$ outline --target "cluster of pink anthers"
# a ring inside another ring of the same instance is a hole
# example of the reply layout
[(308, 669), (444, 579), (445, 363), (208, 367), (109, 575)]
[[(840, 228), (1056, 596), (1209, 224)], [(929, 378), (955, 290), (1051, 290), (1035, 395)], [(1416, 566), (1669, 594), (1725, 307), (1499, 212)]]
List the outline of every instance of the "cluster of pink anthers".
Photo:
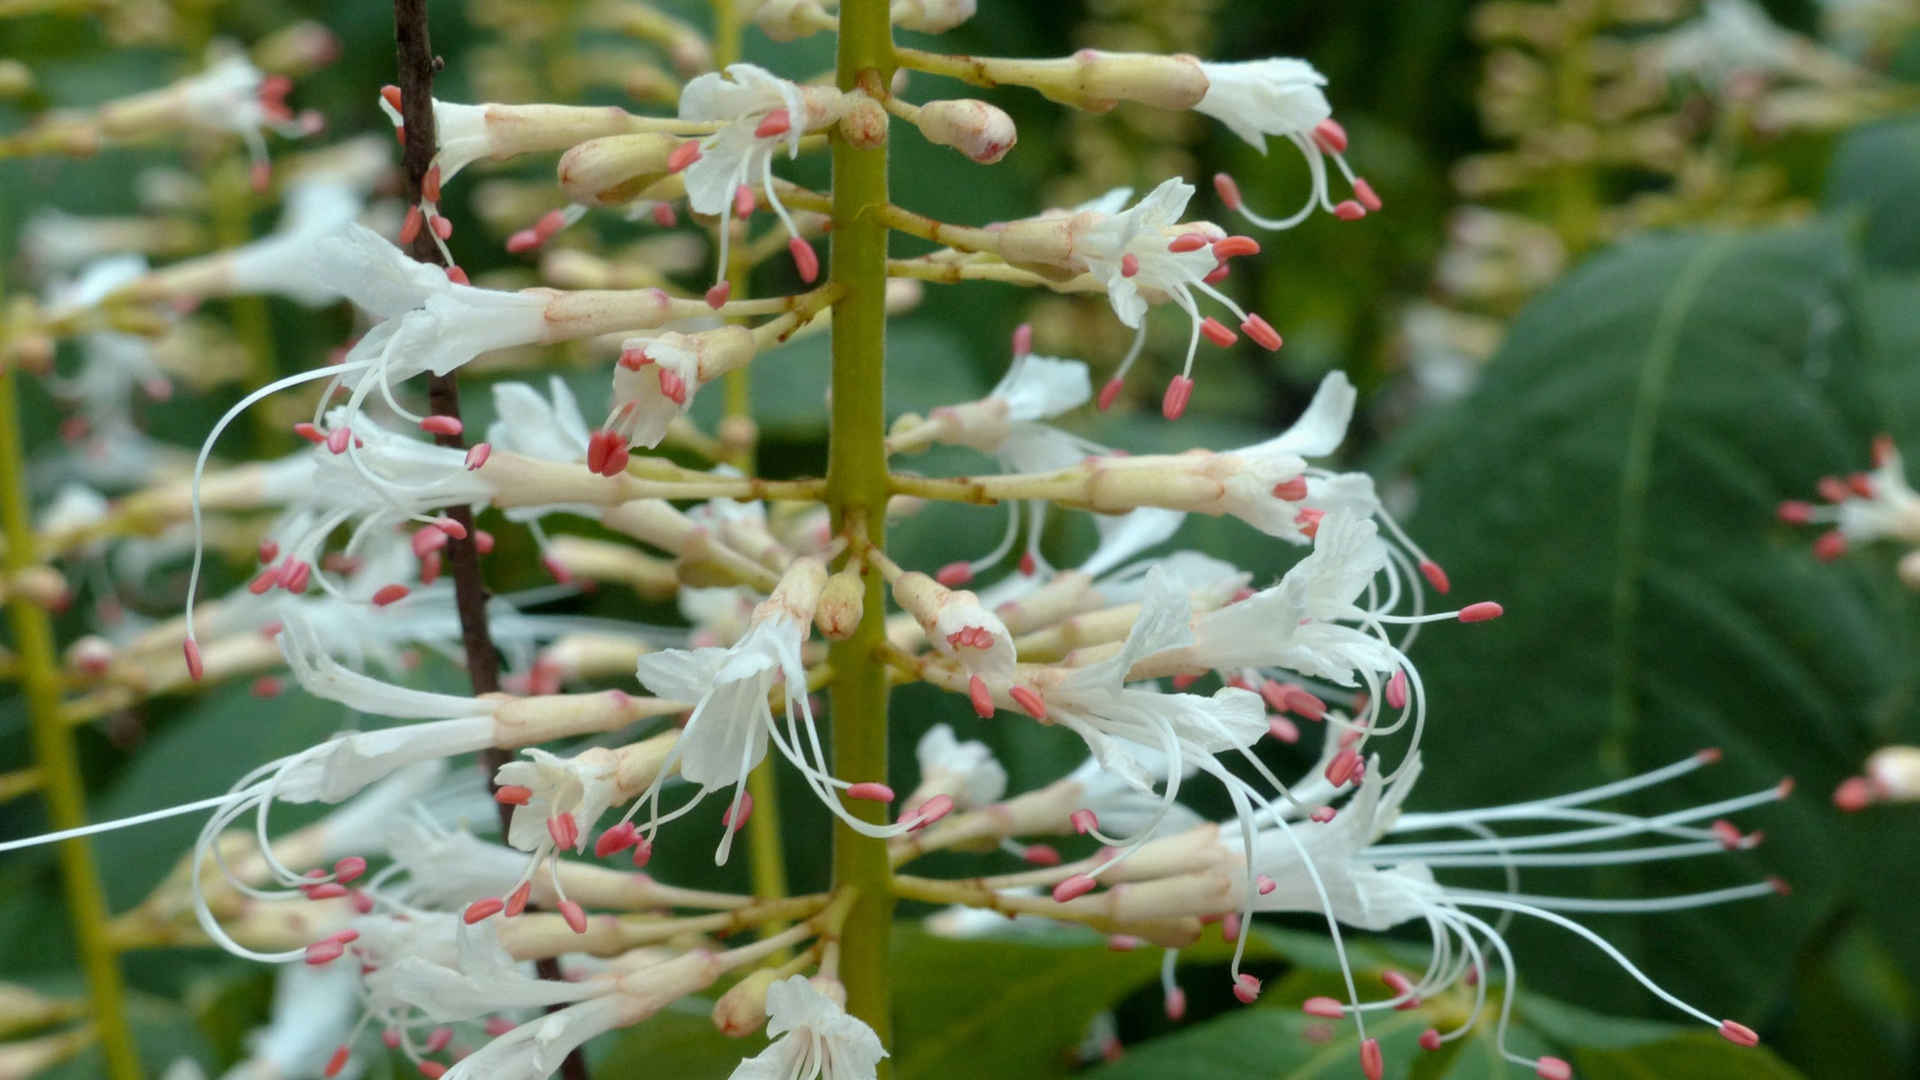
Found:
[[(1680, 779), (1716, 759), (1710, 752), (1587, 790), (1500, 807), (1412, 812), (1429, 700), (1407, 650), (1428, 623), (1495, 619), (1497, 603), (1428, 612), (1449, 579), (1388, 516), (1369, 477), (1320, 464), (1344, 441), (1357, 393), (1334, 372), (1290, 430), (1241, 449), (1129, 457), (1050, 424), (1091, 402), (1109, 408), (1148, 342), (1148, 312), (1171, 303), (1190, 323), (1183, 364), (1162, 398), (1168, 420), (1186, 410), (1199, 341), (1280, 348), (1280, 334), (1222, 290), (1232, 260), (1258, 254), (1260, 243), (1187, 215), (1196, 188), (1182, 179), (984, 228), (939, 222), (893, 205), (869, 210), (937, 250), (888, 262), (890, 303), (910, 304), (923, 284), (986, 280), (1102, 296), (1137, 337), (1098, 396), (1085, 362), (1035, 353), (1030, 331), (1016, 334), (1006, 375), (986, 396), (896, 421), (883, 452), (900, 458), (937, 444), (973, 449), (988, 466), (965, 478), (890, 474), (896, 515), (942, 499), (1005, 507), (1006, 531), (991, 551), (928, 573), (898, 565), (861, 525), (828, 515), (826, 484), (684, 468), (654, 451), (712, 445), (686, 415), (701, 390), (808, 332), (848, 288), (821, 276), (811, 240), (830, 223), (831, 198), (776, 177), (774, 165), (835, 139), (878, 147), (895, 118), (983, 163), (1015, 145), (1012, 120), (983, 100), (907, 101), (899, 80), (839, 90), (736, 64), (687, 82), (674, 118), (569, 106), (433, 103), (439, 150), (417, 202), (389, 215), (403, 243), (429, 235), (453, 270), (419, 262), (356, 220), (371, 185), (343, 164), (304, 177), (343, 196), (248, 247), (95, 282), (81, 304), (148, 303), (257, 292), (353, 302), (369, 323), (343, 355), (250, 392), (207, 436), (187, 491), (155, 486), (145, 514), (190, 518), (196, 592), (207, 514), (275, 509), (251, 583), (167, 626), (89, 643), (89, 670), (162, 665), (153, 643), (185, 641), (186, 676), (227, 679), (283, 658), (301, 688), (362, 715), (361, 727), (247, 773), (212, 808), (189, 868), (149, 904), (239, 955), (313, 971), (283, 980), (292, 1007), (265, 1046), (324, 1058), (327, 1077), (349, 1069), (372, 1034), (434, 1077), (541, 1077), (584, 1041), (730, 978), (713, 1011), (724, 1031), (776, 1035), (735, 1077), (871, 1077), (886, 1048), (866, 1022), (843, 1009), (839, 966), (854, 890), (768, 900), (673, 887), (638, 872), (710, 794), (725, 800), (714, 858), (724, 862), (753, 811), (748, 775), (774, 750), (845, 829), (884, 846), (895, 869), (933, 851), (1008, 852), (1026, 865), (960, 881), (893, 874), (893, 895), (1003, 916), (1090, 925), (1119, 947), (1164, 946), (1167, 1012), (1184, 1014), (1175, 958), (1215, 922), (1234, 940), (1233, 992), (1251, 1003), (1261, 983), (1239, 967), (1249, 919), (1262, 912), (1320, 913), (1346, 973), (1347, 996), (1306, 1001), (1310, 1015), (1357, 1025), (1363, 1075), (1383, 1075), (1367, 1018), (1445, 994), (1470, 1003), (1459, 1023), (1421, 1036), (1429, 1050), (1479, 1030), (1493, 967), (1512, 975), (1504, 920), (1525, 914), (1587, 939), (1662, 999), (1744, 1045), (1754, 1032), (1676, 999), (1568, 913), (1662, 911), (1771, 894), (1767, 880), (1688, 896), (1612, 901), (1522, 893), (1521, 870), (1706, 856), (1755, 844), (1727, 816), (1783, 797), (1786, 786), (1647, 817), (1598, 804)], [(1346, 162), (1347, 140), (1309, 63), (1284, 58), (1237, 63), (1086, 51), (1053, 61), (964, 58), (900, 49), (899, 64), (1098, 109), (1122, 100), (1209, 114), (1262, 151), (1277, 136), (1303, 153), (1311, 184), (1305, 206), (1278, 220), (1251, 211), (1228, 176), (1214, 182), (1224, 207), (1269, 230), (1303, 224), (1317, 207), (1352, 222), (1382, 204)], [(613, 210), (675, 228), (680, 202), (719, 237), (715, 284), (698, 296), (665, 290), (484, 289), (459, 270), (441, 192), (472, 161), (554, 151), (569, 202), (508, 242), (529, 252), (589, 215)], [(919, 778), (901, 801), (889, 776), (835, 774), (809, 691), (830, 676), (825, 646), (884, 619), (869, 662), (957, 694), (983, 726), (1039, 722), (1085, 743), (1086, 763), (1040, 788), (1014, 795), (988, 747), (939, 725), (919, 743)], [(452, 652), (457, 630), (443, 552), (470, 535), (446, 510), (463, 505), (529, 528), (560, 584), (597, 579), (676, 599), (691, 629), (530, 613), (554, 593), (493, 601), (488, 618), (519, 695), (445, 695), (399, 685), (393, 658), (421, 646)], [(416, 405), (418, 376), (449, 374), (480, 355), (566, 341), (589, 341), (609, 374), (586, 413), (567, 382), (494, 384), (494, 422), (471, 448), (436, 444), (467, 425)], [(246, 408), (310, 382), (321, 385), (298, 453), (279, 461), (210, 467), (215, 440)], [(1273, 583), (1173, 542), (1187, 514), (1226, 516), (1307, 553)], [(1424, 925), (1433, 955), (1422, 973), (1384, 972), (1387, 997), (1364, 996), (1341, 946), (1345, 933)], [(728, 252), (779, 250), (750, 237), (759, 210), (771, 211), (805, 292), (756, 300), (734, 295)], [(1047, 514), (1091, 510), (1100, 542), (1076, 567), (1055, 567), (1041, 552)], [(487, 794), (444, 762), (484, 750), (523, 752), (487, 778), (511, 819), (493, 840)], [(834, 26), (820, 4), (791, 0), (764, 5), (759, 24), (782, 39)], [(900, 24), (937, 32), (972, 14), (972, 2), (894, 3)], [(1501, 1054), (1550, 1078), (1571, 1075), (1566, 1062), (1506, 1050), (1511, 995), (1500, 996), (1492, 1035)], [(1321, 732), (1319, 759), (1298, 779), (1281, 779), (1271, 747)], [(283, 802), (337, 804), (318, 824), (276, 838), (268, 811)], [(1226, 793), (1235, 813), (1212, 823), (1180, 801), (1197, 773)], [(88, 364), (137, 372), (126, 341), (92, 340)], [(547, 531), (564, 519), (588, 520), (638, 547)], [(1459, 869), (1505, 870), (1505, 891), (1448, 884)], [(751, 945), (723, 948), (719, 935), (772, 921), (791, 925)], [(1069, 860), (1048, 839), (1078, 835), (1100, 846)], [(564, 958), (572, 979), (535, 978), (531, 961)], [(378, 99), (397, 124), (405, 101), (390, 87)], [(853, 808), (900, 803), (890, 823)], [(1353, 193), (1334, 202), (1329, 162)], [(1849, 491), (1892, 493), (1881, 478)]]

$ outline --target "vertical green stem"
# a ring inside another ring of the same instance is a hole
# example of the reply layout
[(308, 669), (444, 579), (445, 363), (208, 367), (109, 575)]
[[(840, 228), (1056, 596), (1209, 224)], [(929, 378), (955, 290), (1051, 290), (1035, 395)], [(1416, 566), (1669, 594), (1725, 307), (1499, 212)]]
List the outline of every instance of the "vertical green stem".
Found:
[[(888, 204), (887, 148), (857, 149), (836, 132), (832, 143), (833, 227), (830, 248), (830, 279), (846, 291), (835, 307), (832, 331), (832, 393), (828, 496), (836, 527), (882, 546), (888, 485), (884, 438), (885, 283), (888, 232), (878, 211)], [(888, 971), (893, 896), (885, 844), (835, 823), (833, 884), (859, 889), (843, 933), (841, 976), (847, 988), (849, 1010), (874, 1028), (885, 1045), (892, 1043)], [(833, 772), (848, 781), (885, 780), (887, 766), (888, 676), (875, 654), (884, 643), (884, 589), (876, 568), (867, 567), (864, 618), (851, 638), (832, 647)], [(888, 0), (847, 0), (841, 5), (836, 84), (844, 91), (873, 80), (885, 87), (895, 70)], [(884, 809), (876, 803), (850, 803), (851, 811), (874, 821), (884, 820)]]
[[(68, 730), (60, 715), (60, 693), (52, 627), (45, 612), (18, 595), (8, 604), (31, 725), (34, 750), (53, 829), (63, 830), (86, 825), (84, 791)], [(135, 1045), (125, 1017), (120, 972), (104, 931), (110, 914), (87, 838), (77, 837), (59, 842), (58, 857), (66, 894), (66, 910), (74, 930), (89, 989), (92, 1014), (106, 1060), (107, 1075), (115, 1080), (138, 1080), (141, 1073)], [(35, 539), (30, 521), (14, 371), (0, 369), (0, 517), (6, 541), (5, 566), (9, 573), (34, 565)]]

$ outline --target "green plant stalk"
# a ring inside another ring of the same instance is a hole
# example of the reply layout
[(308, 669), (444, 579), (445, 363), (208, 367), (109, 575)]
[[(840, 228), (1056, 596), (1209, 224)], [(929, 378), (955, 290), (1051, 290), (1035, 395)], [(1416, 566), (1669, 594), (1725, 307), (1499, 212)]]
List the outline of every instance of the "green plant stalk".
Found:
[[(21, 596), (8, 604), (30, 720), (34, 751), (52, 827), (58, 831), (86, 825), (84, 792), (73, 747), (60, 714), (59, 673), (51, 624), (45, 612)], [(88, 840), (78, 836), (57, 844), (68, 917), (73, 926), (88, 987), (92, 1014), (111, 1080), (137, 1080), (142, 1075), (136, 1049), (125, 1015), (120, 971), (105, 932), (110, 914)], [(26, 475), (13, 370), (0, 371), (0, 520), (6, 540), (5, 565), (10, 573), (33, 565), (36, 542), (28, 513)]]
[[(830, 244), (830, 280), (846, 290), (835, 308), (832, 329), (832, 395), (827, 498), (836, 529), (857, 540), (882, 548), (889, 483), (885, 450), (885, 296), (888, 231), (880, 213), (888, 204), (887, 147), (857, 149), (836, 132), (832, 143), (833, 227)], [(894, 900), (886, 842), (861, 836), (836, 821), (833, 846), (833, 885), (859, 890), (843, 934), (840, 975), (847, 989), (847, 1009), (872, 1027), (884, 1045), (892, 1045), (888, 949)], [(877, 656), (885, 643), (883, 583), (875, 565), (866, 566), (864, 615), (852, 637), (832, 647), (831, 715), (834, 775), (853, 781), (883, 781), (887, 776), (888, 672)], [(867, 81), (886, 87), (895, 69), (888, 0), (849, 0), (841, 6), (836, 81), (843, 91)], [(850, 812), (876, 822), (884, 821), (884, 808), (875, 802), (849, 803)], [(884, 1059), (878, 1076), (885, 1080), (892, 1072)]]

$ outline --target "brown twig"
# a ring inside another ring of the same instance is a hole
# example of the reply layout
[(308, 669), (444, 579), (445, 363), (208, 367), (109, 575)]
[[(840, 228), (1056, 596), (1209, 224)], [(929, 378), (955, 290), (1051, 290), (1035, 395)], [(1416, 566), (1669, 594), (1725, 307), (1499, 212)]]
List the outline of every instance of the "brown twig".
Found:
[[(395, 36), (404, 133), (403, 163), (406, 193), (416, 206), (438, 142), (431, 97), (434, 73), (442, 64), (432, 53), (425, 0), (394, 0)], [(454, 585), (467, 669), (475, 695), (499, 691), (499, 657), (491, 637), (486, 612), (488, 593), (480, 571), (471, 510), (462, 504), (445, 510), (464, 530), (464, 535), (449, 542), (445, 549)], [(459, 419), (461, 414), (456, 375), (431, 375), (428, 390), (430, 412)], [(419, 261), (447, 266), (426, 228), (420, 228), (413, 239), (410, 252)], [(577, 1048), (564, 1059), (560, 1074), (567, 1080), (589, 1080), (585, 1058)], [(494, 788), (493, 774), (511, 756), (505, 751), (490, 748), (480, 756), (490, 790)], [(563, 978), (556, 958), (543, 958), (535, 964), (541, 978), (556, 980)], [(466, 441), (460, 434), (435, 434), (436, 444), (464, 450)], [(512, 807), (497, 803), (503, 836), (509, 829)]]

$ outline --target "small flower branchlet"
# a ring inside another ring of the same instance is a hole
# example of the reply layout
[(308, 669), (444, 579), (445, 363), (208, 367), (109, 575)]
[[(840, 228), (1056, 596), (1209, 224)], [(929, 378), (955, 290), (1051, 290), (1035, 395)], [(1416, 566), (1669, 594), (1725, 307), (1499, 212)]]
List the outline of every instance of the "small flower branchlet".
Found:
[(1914, 548), (1902, 556), (1897, 566), (1900, 579), (1909, 588), (1920, 589), (1920, 499), (1907, 480), (1902, 456), (1890, 437), (1882, 435), (1872, 443), (1872, 471), (1822, 477), (1817, 486), (1820, 502), (1786, 501), (1778, 505), (1777, 515), (1784, 524), (1830, 526), (1814, 540), (1813, 553), (1822, 561), (1836, 561), (1856, 545), (1888, 539)]
[[(988, 99), (924, 97), (920, 80), (875, 77), (892, 65), (985, 88), (1018, 86), (1095, 115), (1124, 101), (1211, 116), (1260, 150), (1282, 136), (1305, 155), (1308, 203), (1282, 219), (1247, 209), (1231, 177), (1214, 182), (1225, 207), (1263, 228), (1341, 227), (1382, 207), (1352, 166), (1321, 75), (1303, 59), (1208, 60), (1092, 50), (1045, 59), (966, 57), (908, 48), (842, 59), (832, 87), (758, 67), (641, 4), (589, 15), (668, 52), (674, 116), (547, 103), (431, 104), (436, 153), (393, 241), (354, 221), (373, 182), (334, 175), (330, 207), (254, 244), (117, 277), (35, 331), (91, 332), (150, 304), (258, 292), (350, 300), (369, 322), (333, 360), (257, 386), (211, 428), (187, 482), (147, 485), (113, 505), (79, 492), (42, 514), (62, 553), (90, 551), (116, 529), (173, 527), (194, 561), (182, 620), (89, 639), (71, 653), (76, 674), (130, 701), (191, 686), (286, 668), (301, 691), (361, 715), (352, 729), (250, 770), (220, 796), (60, 836), (207, 810), (192, 857), (118, 930), (163, 943), (196, 934), (244, 958), (295, 965), (310, 1022), (277, 1017), (255, 1055), (282, 1070), (342, 1076), (379, 1040), (428, 1077), (544, 1077), (585, 1042), (714, 987), (718, 1027), (772, 1039), (738, 1064), (735, 1080), (871, 1080), (890, 1051), (873, 1025), (886, 962), (878, 920), (896, 897), (1097, 929), (1116, 948), (1164, 945), (1168, 1014), (1184, 1014), (1174, 955), (1216, 921), (1243, 950), (1250, 920), (1265, 912), (1324, 916), (1348, 993), (1303, 1004), (1314, 1017), (1356, 1024), (1361, 1075), (1378, 1080), (1386, 1065), (1366, 1021), (1454, 988), (1472, 988), (1473, 1012), (1420, 1041), (1435, 1050), (1477, 1025), (1497, 963), (1510, 982), (1493, 1028), (1499, 1053), (1551, 1079), (1570, 1076), (1566, 1062), (1507, 1050), (1513, 958), (1501, 933), (1510, 915), (1548, 921), (1595, 945), (1661, 999), (1745, 1045), (1758, 1036), (1670, 995), (1573, 915), (1684, 909), (1774, 893), (1770, 880), (1645, 901), (1522, 893), (1522, 870), (1702, 857), (1759, 844), (1730, 818), (1785, 796), (1785, 786), (1648, 817), (1602, 807), (1710, 765), (1711, 753), (1582, 792), (1472, 811), (1408, 812), (1425, 742), (1453, 725), (1415, 666), (1415, 638), (1503, 613), (1492, 600), (1432, 610), (1453, 583), (1388, 513), (1369, 476), (1333, 468), (1360, 396), (1337, 370), (1288, 429), (1245, 447), (1133, 456), (1073, 433), (1086, 411), (1116, 407), (1158, 304), (1187, 316), (1187, 346), (1159, 411), (1171, 423), (1190, 407), (1200, 345), (1279, 351), (1281, 335), (1222, 284), (1262, 243), (1190, 215), (1197, 186), (1185, 176), (993, 225), (949, 224), (885, 201), (884, 148), (900, 124), (987, 167), (1021, 150), (1013, 119)], [(927, 288), (976, 280), (1087, 296), (1136, 332), (1124, 356), (1046, 356), (1023, 326), (991, 391), (888, 422), (880, 383), (886, 311)], [(476, 162), (557, 154), (557, 207), (505, 241), (528, 253), (581, 224), (541, 260), (544, 281), (592, 287), (480, 288), (460, 268), (442, 188)], [(835, 338), (828, 476), (758, 477), (747, 376), (831, 312)], [(239, 62), (87, 120), (104, 135), (284, 127), (282, 88)], [(760, 6), (755, 23), (776, 41), (850, 28), (840, 47), (858, 52), (892, 26), (939, 34), (976, 14), (975, 0), (786, 0)], [(1825, 509), (1789, 503), (1788, 520), (1834, 524), (1823, 555), (1881, 535), (1916, 542), (1915, 499), (1888, 444), (1871, 475), (1839, 482)], [(791, 897), (760, 879), (782, 860), (770, 759), (833, 819), (836, 877), (827, 893)], [(585, 250), (595, 215), (624, 212), (640, 229), (679, 230), (681, 200), (713, 238), (712, 286), (685, 290), (668, 279), (708, 267), (699, 244), (636, 280)], [(922, 567), (885, 546), (880, 524), (936, 502), (1005, 507), (1005, 530), (957, 563)], [(319, 390), (296, 453), (278, 461), (210, 469), (215, 442), (250, 407), (303, 386)], [(477, 444), (441, 385), (421, 398), (422, 376), (538, 366), (560, 342), (595, 366), (593, 378), (495, 382), (493, 420)], [(933, 726), (916, 748), (917, 776), (888, 776), (883, 734), (890, 681), (919, 681), (952, 696), (966, 722)], [(1194, 513), (1284, 541), (1302, 554), (1276, 581), (1183, 546), (1181, 528)], [(756, 845), (753, 897), (657, 882), (656, 850), (692, 839), (728, 862), (736, 843)], [(1363, 998), (1342, 934), (1426, 927), (1427, 970), (1383, 975), (1389, 997)], [(1012, 789), (990, 735), (1013, 724), (1072, 746), (1081, 765), (1030, 790)], [(537, 608), (598, 584), (679, 610), (684, 626), (548, 615)], [(489, 603), (473, 571), (525, 530), (554, 582)], [(1887, 748), (1836, 799), (1850, 806), (1909, 798), (1917, 787), (1905, 749)], [(509, 669), (468, 696), (409, 686), (416, 650)], [(232, 534), (258, 559), (245, 586), (196, 609), (202, 564)], [(944, 881), (903, 871), (933, 851), (1018, 859), (1018, 869)], [(938, 443), (986, 455), (979, 475), (917, 476), (893, 465)], [(132, 354), (101, 364), (98, 395), (138, 435), (124, 400), (149, 372)], [(833, 146), (835, 192), (776, 177), (776, 164)], [(1091, 553), (1054, 553), (1045, 524), (1078, 510), (1094, 515)], [(377, 94), (394, 123), (424, 124), (430, 86)], [(278, 803), (338, 805), (315, 826), (275, 835)], [(1209, 821), (1181, 801), (1194, 781), (1225, 792), (1232, 813)], [(1269, 750), (1304, 742), (1319, 753), (1304, 775), (1282, 777)], [(1506, 891), (1452, 886), (1452, 869), (1504, 869)], [(800, 291), (738, 296), (769, 262)], [(1262, 990), (1236, 953), (1227, 979), (1243, 1003)], [(889, 259), (890, 231), (931, 242), (931, 254)], [(717, 382), (725, 417), (710, 430), (695, 397)], [(830, 227), (840, 267), (823, 267), (812, 238)], [(729, 934), (772, 925), (754, 944), (726, 948)], [(764, 205), (779, 228), (754, 237), (749, 221)]]

